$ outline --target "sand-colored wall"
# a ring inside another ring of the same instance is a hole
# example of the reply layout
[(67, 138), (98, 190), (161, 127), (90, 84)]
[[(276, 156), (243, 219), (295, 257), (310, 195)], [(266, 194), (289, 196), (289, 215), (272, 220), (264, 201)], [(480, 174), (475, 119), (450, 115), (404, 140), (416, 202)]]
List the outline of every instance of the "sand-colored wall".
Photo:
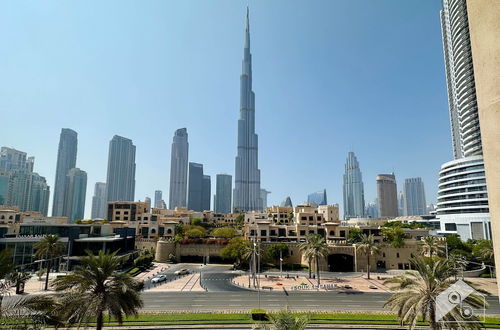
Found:
[(487, 184), (489, 205), (496, 264), (500, 266), (500, 0), (467, 0), (467, 5), (474, 71), (480, 123)]

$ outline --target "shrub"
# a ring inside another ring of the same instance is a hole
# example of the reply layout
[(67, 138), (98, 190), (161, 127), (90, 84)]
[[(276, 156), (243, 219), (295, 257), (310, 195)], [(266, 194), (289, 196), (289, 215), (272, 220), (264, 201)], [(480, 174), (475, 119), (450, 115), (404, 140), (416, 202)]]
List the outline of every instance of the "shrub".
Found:
[(481, 274), (480, 277), (483, 278), (493, 278), (495, 277), (491, 275), (493, 274), (485, 273), (483, 274)]
[(266, 314), (266, 310), (262, 309), (252, 309), (250, 312), (252, 316), (252, 319), (258, 321), (267, 321), (268, 319), (267, 315)]

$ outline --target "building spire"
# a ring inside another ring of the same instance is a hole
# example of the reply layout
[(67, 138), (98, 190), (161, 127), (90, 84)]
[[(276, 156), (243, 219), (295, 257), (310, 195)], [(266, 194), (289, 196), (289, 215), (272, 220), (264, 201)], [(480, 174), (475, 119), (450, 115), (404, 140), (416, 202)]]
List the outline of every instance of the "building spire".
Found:
[(250, 48), (250, 34), (249, 17), (249, 9), (247, 5), (246, 21), (245, 26), (245, 40), (244, 47), (246, 48)]

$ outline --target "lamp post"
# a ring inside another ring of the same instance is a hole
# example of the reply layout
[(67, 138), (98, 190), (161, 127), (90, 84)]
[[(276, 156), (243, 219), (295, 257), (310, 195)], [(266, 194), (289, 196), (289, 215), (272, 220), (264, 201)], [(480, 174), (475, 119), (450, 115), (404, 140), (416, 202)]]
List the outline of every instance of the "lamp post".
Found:
[(282, 255), (282, 251), (280, 248), (280, 275), (282, 278), (282, 264), (283, 260)]

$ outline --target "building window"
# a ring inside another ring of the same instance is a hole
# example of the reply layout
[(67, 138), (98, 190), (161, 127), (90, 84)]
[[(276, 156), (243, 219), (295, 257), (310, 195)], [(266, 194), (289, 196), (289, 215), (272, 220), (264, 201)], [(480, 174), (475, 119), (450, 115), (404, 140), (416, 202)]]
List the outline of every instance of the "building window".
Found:
[(311, 221), (315, 218), (313, 216), (309, 216), (309, 220)]
[(457, 226), (456, 223), (445, 223), (445, 230), (448, 231), (455, 231), (457, 230)]
[(265, 230), (261, 230), (261, 236), (267, 236), (267, 231)]
[(128, 217), (124, 217), (124, 220), (128, 220)]
[(331, 236), (335, 236), (335, 233), (332, 229), (329, 234)]
[(276, 230), (270, 230), (270, 235), (272, 236), (276, 236)]
[(383, 258), (387, 257), (386, 256), (384, 251), (382, 254)]
[(346, 237), (346, 235), (345, 230), (340, 230), (340, 237)]
[(306, 216), (302, 216), (301, 219), (302, 220), (307, 220), (307, 217)]
[(300, 236), (305, 236), (306, 235), (306, 231), (304, 230), (300, 230)]
[(399, 258), (400, 256), (399, 251), (397, 254), (396, 252), (396, 257)]

